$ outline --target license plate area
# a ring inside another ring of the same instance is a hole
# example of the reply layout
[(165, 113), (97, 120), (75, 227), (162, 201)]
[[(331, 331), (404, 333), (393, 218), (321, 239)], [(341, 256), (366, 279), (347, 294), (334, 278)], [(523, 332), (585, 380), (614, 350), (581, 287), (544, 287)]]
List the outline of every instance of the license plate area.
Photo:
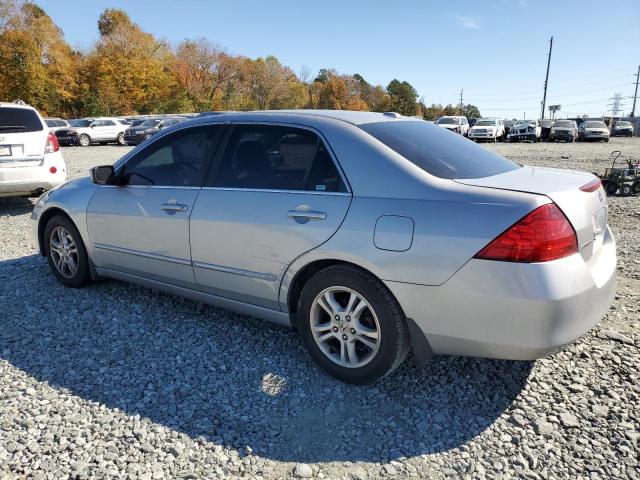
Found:
[(0, 145), (0, 157), (12, 156), (12, 149), (10, 145)]

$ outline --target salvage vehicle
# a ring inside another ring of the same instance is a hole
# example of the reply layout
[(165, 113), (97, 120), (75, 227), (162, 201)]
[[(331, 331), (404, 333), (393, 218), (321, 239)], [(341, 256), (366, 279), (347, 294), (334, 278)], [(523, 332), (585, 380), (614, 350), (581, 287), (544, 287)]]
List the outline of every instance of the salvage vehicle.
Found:
[(610, 133), (606, 124), (602, 121), (586, 120), (579, 125), (578, 130), (579, 139), (582, 141), (598, 141), (609, 142)]
[(515, 124), (511, 128), (507, 137), (509, 141), (525, 141), (538, 142), (541, 137), (541, 127), (538, 120), (517, 120)]
[(451, 131), (462, 135), (467, 136), (469, 129), (469, 124), (467, 118), (463, 116), (443, 116), (436, 121), (436, 125)]
[(496, 142), (498, 140), (502, 140), (505, 134), (504, 126), (502, 120), (495, 118), (484, 118), (480, 119), (477, 119), (473, 127), (471, 127), (468, 133), (468, 139), (478, 142), (485, 140)]
[(50, 130), (35, 108), (27, 105), (12, 103), (0, 103), (0, 197), (17, 197), (21, 196), (36, 197), (49, 190), (63, 183), (66, 179), (66, 165), (60, 150), (56, 136)]
[(181, 122), (184, 119), (177, 117), (172, 117), (168, 118), (148, 119), (135, 126), (131, 126), (125, 130), (123, 138), (124, 143), (128, 145), (137, 145), (146, 140), (163, 129)]
[(61, 145), (77, 145), (87, 147), (93, 144), (117, 143), (124, 146), (124, 132), (129, 125), (116, 118), (110, 117), (103, 117), (103, 118), (71, 120), (69, 128), (64, 128), (57, 131), (56, 135)]
[(81, 287), (102, 276), (144, 285), (293, 327), (316, 362), (329, 373), (348, 383), (367, 383), (387, 375), (402, 363), (411, 348), (418, 363), (425, 363), (434, 353), (516, 359), (535, 359), (561, 348), (590, 330), (608, 310), (616, 289), (616, 255), (614, 239), (607, 225), (607, 204), (599, 179), (588, 173), (522, 166), (425, 121), (392, 113), (310, 110), (231, 113), (195, 119), (167, 128), (132, 150), (114, 164), (94, 167), (89, 178), (78, 178), (39, 198), (32, 215), (37, 242), (55, 277), (66, 287)]
[(628, 121), (619, 121), (615, 123), (613, 130), (612, 136), (622, 136), (633, 137), (634, 133), (633, 125)]
[(578, 128), (576, 122), (572, 120), (556, 120), (551, 130), (549, 136), (549, 141), (560, 141), (575, 142), (578, 137)]
[(632, 194), (640, 194), (640, 163), (629, 160), (626, 161), (627, 165), (620, 167), (616, 167), (616, 162), (621, 158), (621, 151), (615, 151), (611, 153), (612, 163), (611, 168), (607, 168), (603, 174), (599, 176), (601, 180), (603, 187), (607, 194), (612, 195), (617, 193), (622, 196), (628, 196)]

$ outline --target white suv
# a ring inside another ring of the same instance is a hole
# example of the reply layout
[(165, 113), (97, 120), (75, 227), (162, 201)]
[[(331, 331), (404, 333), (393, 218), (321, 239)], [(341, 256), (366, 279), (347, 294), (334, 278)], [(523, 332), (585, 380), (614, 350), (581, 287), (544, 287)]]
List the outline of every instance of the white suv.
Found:
[(30, 106), (14, 103), (0, 103), (0, 197), (38, 196), (45, 191), (63, 183), (66, 179), (66, 165), (62, 156), (56, 136), (47, 126), (36, 110)]
[(70, 126), (66, 128), (62, 128), (56, 131), (57, 137), (61, 145), (79, 145), (85, 147), (95, 144), (115, 142), (121, 145), (125, 145), (124, 138), (124, 132), (129, 126), (120, 119), (111, 117), (102, 117), (104, 118), (86, 119), (79, 119), (70, 121)]
[(436, 123), (438, 126), (460, 134), (464, 136), (467, 136), (469, 129), (469, 124), (467, 118), (463, 116), (443, 116), (438, 119)]
[(505, 134), (505, 128), (502, 120), (495, 118), (482, 118), (477, 121), (469, 131), (468, 135), (468, 139), (478, 142), (483, 140), (487, 140), (495, 142), (498, 140), (502, 140)]

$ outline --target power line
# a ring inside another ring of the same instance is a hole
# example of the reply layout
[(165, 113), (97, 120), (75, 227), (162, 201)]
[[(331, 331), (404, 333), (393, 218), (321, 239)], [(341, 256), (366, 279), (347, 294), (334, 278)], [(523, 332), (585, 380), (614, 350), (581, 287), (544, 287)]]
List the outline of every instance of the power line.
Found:
[[(623, 83), (625, 84), (619, 84), (608, 87), (602, 87), (595, 89), (586, 90), (573, 92), (573, 93), (562, 94), (558, 94), (550, 93), (549, 97), (554, 99), (572, 96), (581, 95), (588, 93), (600, 92), (606, 88), (614, 88), (623, 87), (631, 84)], [(535, 100), (539, 97), (508, 98), (500, 99), (485, 99), (473, 97), (470, 101), (477, 102), (514, 102), (531, 100)]]

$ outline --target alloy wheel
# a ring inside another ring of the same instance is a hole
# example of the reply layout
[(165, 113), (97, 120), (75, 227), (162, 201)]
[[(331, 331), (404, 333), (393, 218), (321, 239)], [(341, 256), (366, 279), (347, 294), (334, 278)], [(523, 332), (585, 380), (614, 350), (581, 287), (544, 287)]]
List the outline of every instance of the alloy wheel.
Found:
[(338, 365), (349, 368), (359, 368), (369, 363), (376, 355), (379, 349), (381, 340), (381, 330), (375, 311), (362, 295), (347, 287), (336, 286), (327, 288), (318, 294), (312, 304), (310, 315), (311, 332), (317, 345), (325, 356)]
[(65, 228), (61, 226), (56, 226), (52, 232), (50, 238), (50, 252), (51, 258), (56, 269), (63, 277), (71, 279), (78, 273), (79, 263), (79, 255), (76, 243), (69, 231)]

